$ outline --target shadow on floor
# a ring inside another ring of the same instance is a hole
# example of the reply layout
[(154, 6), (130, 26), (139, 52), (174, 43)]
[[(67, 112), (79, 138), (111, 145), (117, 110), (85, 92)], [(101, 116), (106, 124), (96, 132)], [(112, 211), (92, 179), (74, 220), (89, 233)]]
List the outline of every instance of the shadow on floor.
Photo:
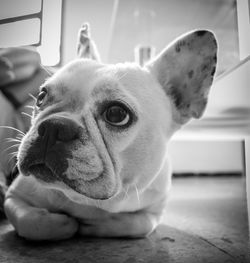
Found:
[(160, 225), (155, 233), (149, 237), (144, 239), (102, 239), (75, 237), (69, 240), (57, 242), (35, 242), (27, 241), (22, 238), (18, 237), (12, 227), (6, 221), (1, 223), (0, 252), (1, 250), (0, 262), (15, 262), (32, 263), (59, 262), (63, 263), (94, 262), (122, 263), (145, 262), (183, 262), (187, 263), (200, 262), (209, 262), (213, 263), (230, 262), (234, 263), (239, 261), (232, 256), (222, 251), (210, 244), (206, 241), (199, 238), (176, 229), (165, 225)]

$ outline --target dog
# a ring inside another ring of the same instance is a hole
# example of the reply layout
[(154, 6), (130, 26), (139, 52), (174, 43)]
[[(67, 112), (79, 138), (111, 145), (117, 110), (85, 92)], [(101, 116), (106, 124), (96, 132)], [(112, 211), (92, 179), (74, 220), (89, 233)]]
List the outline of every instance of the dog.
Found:
[(201, 117), (206, 107), (209, 92), (215, 74), (217, 61), (217, 43), (215, 35), (207, 30), (195, 30), (181, 36), (170, 44), (151, 61), (142, 67), (133, 63), (126, 63), (113, 65), (100, 63), (96, 48), (92, 48), (93, 42), (88, 32), (89, 28), (85, 26), (80, 30), (78, 48), (79, 58), (62, 67), (41, 86), (34, 110), (30, 129), (23, 138), (18, 151), (18, 166), (20, 173), (7, 191), (4, 206), (6, 215), (19, 235), (27, 239), (36, 240), (58, 240), (70, 238), (77, 233), (84, 236), (107, 237), (127, 237), (131, 238), (144, 237), (153, 232), (162, 219), (171, 183), (171, 167), (167, 155), (167, 144), (173, 134), (191, 119)]

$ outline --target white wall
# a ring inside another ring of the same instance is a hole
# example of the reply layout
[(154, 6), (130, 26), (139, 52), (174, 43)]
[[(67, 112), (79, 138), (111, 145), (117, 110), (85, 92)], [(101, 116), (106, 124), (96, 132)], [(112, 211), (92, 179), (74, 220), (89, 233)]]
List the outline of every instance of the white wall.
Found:
[(169, 152), (170, 158), (172, 162), (174, 172), (179, 173), (238, 173), (243, 171), (242, 143), (235, 141), (228, 142), (230, 141), (172, 141), (169, 146)]

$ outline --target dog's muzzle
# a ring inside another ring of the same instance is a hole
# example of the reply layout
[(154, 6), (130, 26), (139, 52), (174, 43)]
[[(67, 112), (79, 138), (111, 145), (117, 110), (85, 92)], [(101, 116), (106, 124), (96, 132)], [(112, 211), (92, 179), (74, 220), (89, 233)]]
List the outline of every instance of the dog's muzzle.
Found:
[(119, 187), (118, 182), (115, 178), (115, 174), (112, 162), (109, 157), (109, 154), (105, 151), (99, 151), (93, 142), (87, 128), (68, 118), (56, 116), (47, 119), (43, 121), (27, 134), (19, 150), (18, 159), (18, 166), (22, 174), (27, 176), (32, 175), (43, 182), (50, 183), (62, 182), (80, 194), (96, 199), (107, 199), (111, 197), (117, 192)]
[(38, 134), (36, 139), (30, 145), (24, 159), (20, 164), (21, 166), (21, 170), (24, 170), (24, 174), (29, 175), (30, 173), (42, 180), (47, 182), (51, 182), (62, 179), (61, 175), (64, 173), (67, 168), (67, 158), (70, 158), (71, 153), (70, 149), (78, 139), (79, 140), (82, 128), (75, 122), (67, 118), (61, 117), (47, 119), (40, 123), (37, 129)]

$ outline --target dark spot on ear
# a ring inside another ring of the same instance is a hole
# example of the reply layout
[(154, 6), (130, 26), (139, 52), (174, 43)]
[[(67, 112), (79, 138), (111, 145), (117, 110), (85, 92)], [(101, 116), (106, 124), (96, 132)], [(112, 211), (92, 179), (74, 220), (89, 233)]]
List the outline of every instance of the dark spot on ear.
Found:
[(203, 79), (206, 79), (208, 77), (208, 73), (207, 72), (203, 75)]
[(182, 40), (178, 41), (178, 42), (175, 47), (176, 52), (179, 53), (181, 51), (181, 47), (187, 46), (186, 45), (186, 41), (185, 40)]
[(181, 46), (185, 46), (186, 44), (186, 42), (187, 41), (183, 40), (179, 42), (180, 47)]
[(188, 77), (191, 79), (193, 77), (194, 71), (192, 70), (191, 69), (188, 73)]
[(213, 42), (216, 47), (217, 47), (217, 43), (216, 39), (213, 39)]
[(203, 103), (202, 103), (204, 108), (204, 110), (206, 106), (208, 101), (206, 98), (204, 98)]
[(197, 94), (199, 94), (201, 89), (201, 86), (197, 86), (195, 89), (194, 93)]
[(183, 85), (183, 89), (187, 89), (187, 84), (186, 83)]
[(179, 44), (178, 46), (178, 42), (175, 47), (176, 52), (179, 53), (180, 51), (181, 50)]
[(214, 73), (215, 75), (216, 67), (213, 67), (211, 74), (213, 77)]
[(217, 57), (216, 54), (213, 58), (214, 61), (217, 62)]
[(172, 98), (176, 107), (177, 107), (178, 109), (181, 104), (183, 100), (182, 95), (178, 89), (173, 86), (174, 87), (171, 87), (168, 93)]
[(196, 34), (199, 38), (200, 37), (204, 36), (207, 32), (206, 30), (199, 30), (201, 31), (197, 31)]
[(207, 70), (208, 70), (209, 66), (207, 64), (203, 64), (201, 70), (203, 72)]

